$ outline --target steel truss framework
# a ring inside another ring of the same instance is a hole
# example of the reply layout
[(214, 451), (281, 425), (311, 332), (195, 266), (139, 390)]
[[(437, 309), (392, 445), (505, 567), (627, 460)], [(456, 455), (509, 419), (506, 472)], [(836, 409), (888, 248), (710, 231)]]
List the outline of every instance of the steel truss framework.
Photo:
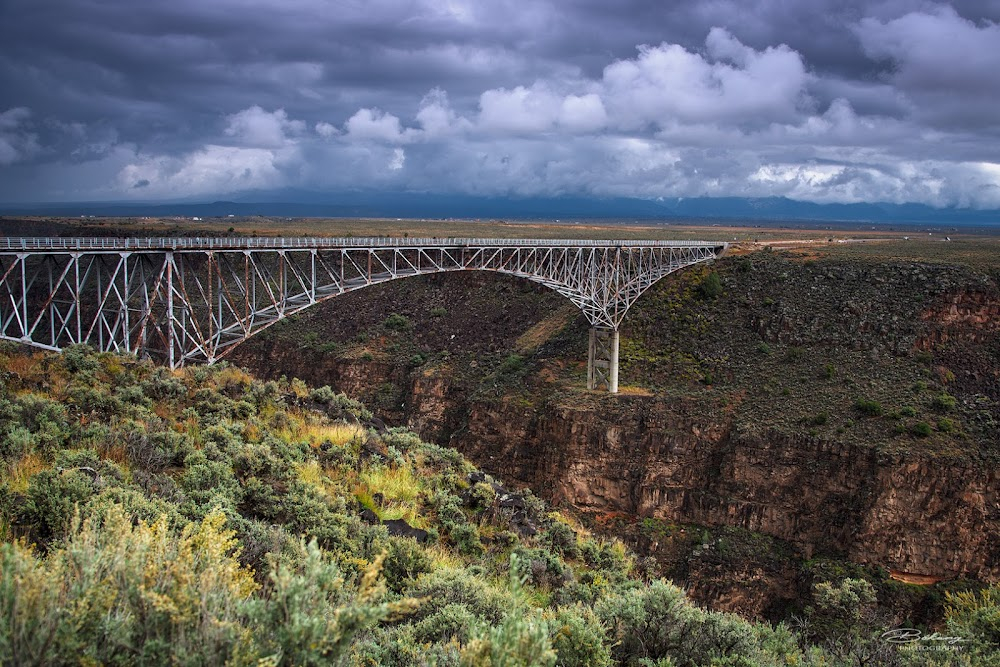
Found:
[[(481, 239), (318, 238), (218, 239), (41, 239), (0, 239), (0, 337), (56, 351), (76, 343), (153, 358), (174, 368), (189, 362), (213, 362), (226, 356), (237, 344), (279, 320), (339, 294), (398, 278), (445, 271), (484, 270), (517, 276), (546, 285), (576, 303), (594, 327), (616, 332), (629, 307), (648, 287), (672, 271), (719, 257), (727, 244), (706, 242)], [(600, 373), (594, 383), (611, 387), (611, 379)], [(607, 352), (602, 333), (598, 350)]]

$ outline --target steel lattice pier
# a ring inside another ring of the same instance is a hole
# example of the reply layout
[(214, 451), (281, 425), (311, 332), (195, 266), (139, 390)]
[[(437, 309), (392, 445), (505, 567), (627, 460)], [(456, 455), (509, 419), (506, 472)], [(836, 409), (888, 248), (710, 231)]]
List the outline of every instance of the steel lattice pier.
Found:
[(588, 385), (617, 389), (617, 330), (628, 309), (649, 286), (673, 271), (721, 256), (727, 244), (706, 242), (479, 239), (321, 238), (212, 239), (208, 238), (114, 239), (0, 239), (0, 337), (55, 351), (75, 343), (87, 343), (102, 351), (120, 351), (154, 359), (175, 368), (189, 362), (213, 362), (223, 357), (242, 341), (283, 318), (337, 295), (397, 278), (448, 271), (485, 270), (517, 276), (541, 283), (567, 297), (583, 311), (592, 326)]

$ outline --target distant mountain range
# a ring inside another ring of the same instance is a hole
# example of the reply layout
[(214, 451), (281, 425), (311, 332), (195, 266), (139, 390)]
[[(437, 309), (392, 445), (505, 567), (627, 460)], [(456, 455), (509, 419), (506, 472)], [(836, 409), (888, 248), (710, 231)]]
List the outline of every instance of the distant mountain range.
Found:
[(757, 221), (879, 223), (898, 223), (963, 226), (1000, 226), (1000, 210), (978, 210), (963, 208), (936, 208), (919, 204), (866, 203), (856, 204), (820, 204), (779, 197), (757, 198), (681, 198), (659, 199), (558, 197), (547, 198), (487, 197), (464, 195), (365, 192), (321, 193), (297, 190), (246, 193), (229, 201), (103, 202), (0, 205), (0, 215), (95, 216), (163, 216), (208, 217), (233, 216), (456, 218), (526, 220), (534, 219), (560, 220), (592, 219)]

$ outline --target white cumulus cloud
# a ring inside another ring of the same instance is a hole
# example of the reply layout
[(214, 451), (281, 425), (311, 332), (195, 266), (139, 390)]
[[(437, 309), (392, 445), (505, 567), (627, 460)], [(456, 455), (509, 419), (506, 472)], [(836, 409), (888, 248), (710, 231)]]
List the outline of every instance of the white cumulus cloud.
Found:
[(409, 141), (412, 136), (412, 130), (404, 131), (399, 118), (395, 115), (371, 108), (361, 108), (345, 124), (346, 133), (349, 139), (370, 140), (392, 143), (400, 143)]
[(511, 90), (501, 88), (485, 91), (480, 97), (479, 127), (489, 132), (516, 134), (528, 134), (548, 131), (559, 117), (561, 102), (558, 96), (541, 86), (526, 87), (518, 86)]
[(790, 122), (800, 116), (807, 101), (807, 85), (811, 79), (800, 54), (783, 45), (756, 51), (743, 45), (725, 29), (713, 28), (706, 41), (707, 55), (696, 53), (674, 44), (641, 47), (638, 58), (614, 62), (605, 69), (602, 83), (605, 99), (614, 120), (622, 128), (633, 129), (649, 125), (664, 127), (675, 121), (690, 123), (711, 122), (755, 126), (775, 122)]
[(284, 109), (278, 109), (273, 112), (268, 112), (256, 105), (227, 117), (227, 125), (224, 131), (225, 135), (233, 138), (243, 145), (264, 148), (280, 148), (296, 135), (301, 134), (305, 129), (305, 122), (289, 119)]
[(189, 154), (176, 158), (159, 155), (138, 155), (136, 160), (122, 169), (118, 176), (119, 185), (126, 190), (139, 190), (141, 196), (176, 196), (200, 194), (237, 192), (250, 189), (275, 187), (282, 184), (281, 159), (275, 152), (267, 149), (209, 145)]
[(314, 125), (315, 132), (321, 137), (328, 139), (339, 134), (339, 130), (333, 124), (323, 121), (319, 121)]

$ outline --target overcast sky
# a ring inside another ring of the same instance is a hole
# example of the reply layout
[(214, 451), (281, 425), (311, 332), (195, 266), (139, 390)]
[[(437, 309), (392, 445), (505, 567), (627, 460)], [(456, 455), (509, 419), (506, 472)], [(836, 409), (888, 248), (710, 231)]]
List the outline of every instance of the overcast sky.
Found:
[(324, 191), (359, 189), (520, 196), (782, 196), (818, 202), (888, 201), (1000, 209), (1000, 0), (941, 3), (901, 0), (342, 0), (0, 0), (0, 201), (209, 199), (253, 189), (297, 188)]

